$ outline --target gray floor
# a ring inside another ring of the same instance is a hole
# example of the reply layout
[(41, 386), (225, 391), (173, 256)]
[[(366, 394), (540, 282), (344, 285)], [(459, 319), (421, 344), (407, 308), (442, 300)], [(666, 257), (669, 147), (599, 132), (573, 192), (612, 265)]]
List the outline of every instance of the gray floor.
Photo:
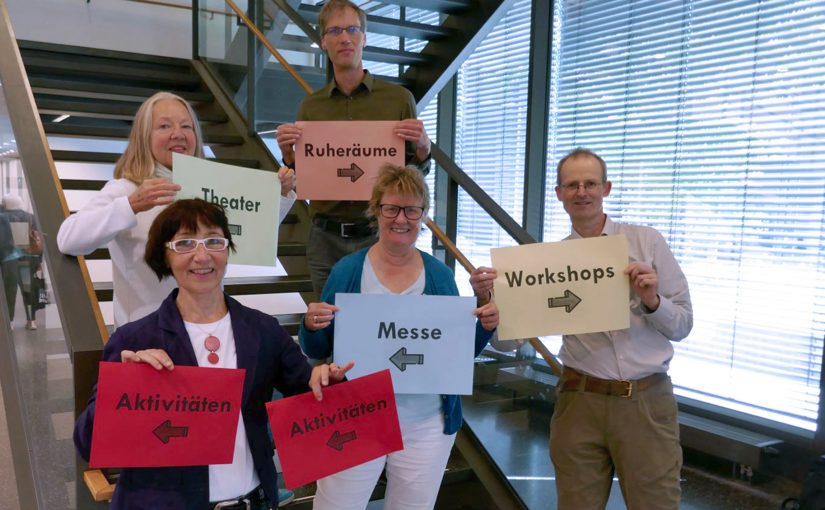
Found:
[[(514, 399), (495, 385), (491, 385), (486, 392), (484, 387), (477, 387), (473, 396), (463, 398), (465, 419), (530, 509), (555, 509), (554, 470), (549, 458), (548, 445), (551, 410), (545, 405), (534, 405), (526, 399)], [(790, 494), (798, 494), (798, 484), (781, 479), (769, 479), (755, 483), (716, 473), (706, 465), (692, 461), (693, 456), (688, 453), (682, 473), (682, 510), (778, 510), (783, 499)], [(615, 479), (606, 510), (626, 510), (617, 481)]]
[(17, 505), (17, 493), (16, 482), (6, 422), (6, 417), (2, 391), (0, 393), (0, 510), (13, 510)]

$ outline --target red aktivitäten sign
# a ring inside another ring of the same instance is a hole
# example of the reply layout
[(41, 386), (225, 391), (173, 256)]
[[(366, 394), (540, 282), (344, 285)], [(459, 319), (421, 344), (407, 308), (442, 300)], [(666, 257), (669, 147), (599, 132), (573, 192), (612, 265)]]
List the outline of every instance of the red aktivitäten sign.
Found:
[(90, 462), (90, 467), (147, 467), (225, 464), (232, 462), (245, 370), (175, 366), (173, 371), (157, 370), (146, 364), (101, 362), (100, 366)]
[(293, 488), (382, 456), (403, 449), (391, 377), (388, 369), (328, 387), (323, 389), (323, 400), (319, 403), (311, 392), (267, 403), (267, 409), (283, 472), (286, 487)]

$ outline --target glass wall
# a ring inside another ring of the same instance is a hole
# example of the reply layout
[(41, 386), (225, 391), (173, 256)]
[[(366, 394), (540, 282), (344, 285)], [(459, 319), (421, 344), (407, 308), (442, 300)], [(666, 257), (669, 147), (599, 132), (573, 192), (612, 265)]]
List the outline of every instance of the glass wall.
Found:
[[(567, 151), (582, 145), (604, 156), (614, 188), (604, 206), (613, 219), (656, 227), (666, 238), (690, 281), (695, 317), (693, 334), (678, 344), (671, 370), (678, 394), (789, 425), (802, 435), (816, 429), (825, 322), (825, 131), (822, 127), (825, 108), (825, 55), (822, 51), (825, 22), (825, 4), (818, 1), (626, 1), (586, 2), (568, 0), (555, 2), (548, 165), (551, 169)], [(569, 233), (569, 219), (550, 193), (546, 207), (545, 239), (558, 240)], [(547, 173), (547, 190), (555, 187), (555, 173)]]

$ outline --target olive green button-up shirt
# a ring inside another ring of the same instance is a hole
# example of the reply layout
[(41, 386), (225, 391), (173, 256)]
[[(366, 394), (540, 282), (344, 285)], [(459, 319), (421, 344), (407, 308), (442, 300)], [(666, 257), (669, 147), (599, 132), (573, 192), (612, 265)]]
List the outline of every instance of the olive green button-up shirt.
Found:
[[(375, 78), (366, 70), (360, 85), (348, 96), (341, 91), (333, 80), (323, 88), (308, 96), (303, 100), (299, 108), (297, 120), (303, 121), (354, 120), (402, 120), (416, 117), (416, 106), (412, 94), (405, 88)], [(325, 201), (315, 200), (310, 202), (310, 212), (313, 217), (319, 215), (341, 222), (364, 220), (367, 207), (367, 201)], [(429, 171), (429, 157), (424, 161), (419, 161), (416, 156), (414, 143), (407, 141), (405, 151), (405, 163), (415, 165), (426, 175)], [(301, 169), (296, 167), (296, 173), (300, 174)]]

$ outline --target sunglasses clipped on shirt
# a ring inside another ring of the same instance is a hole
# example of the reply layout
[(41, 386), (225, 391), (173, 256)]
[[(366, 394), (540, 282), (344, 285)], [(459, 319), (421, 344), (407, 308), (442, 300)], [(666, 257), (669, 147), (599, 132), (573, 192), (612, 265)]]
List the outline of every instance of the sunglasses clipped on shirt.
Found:
[(166, 243), (167, 247), (177, 253), (187, 253), (195, 251), (198, 245), (202, 244), (207, 251), (223, 251), (228, 247), (229, 241), (228, 239), (221, 237), (211, 237), (204, 239), (177, 239)]
[(364, 31), (360, 26), (350, 25), (346, 27), (334, 26), (328, 27), (324, 30), (323, 35), (327, 35), (338, 36), (344, 32), (350, 35), (358, 34)]

